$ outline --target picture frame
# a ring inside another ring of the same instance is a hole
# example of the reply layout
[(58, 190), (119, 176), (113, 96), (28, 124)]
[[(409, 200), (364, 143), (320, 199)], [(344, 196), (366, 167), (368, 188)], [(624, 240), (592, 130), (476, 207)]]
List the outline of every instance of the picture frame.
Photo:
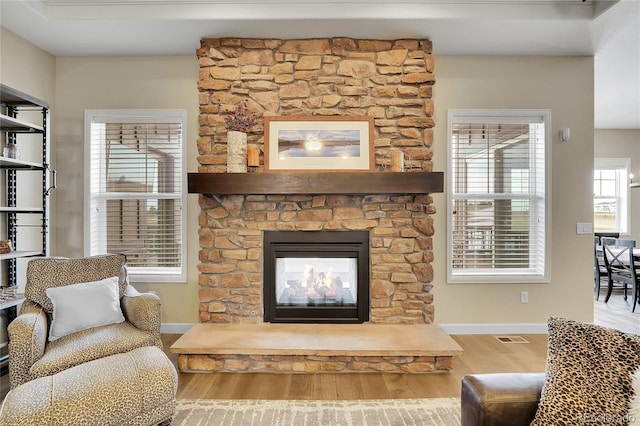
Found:
[(375, 170), (374, 149), (374, 117), (363, 116), (268, 116), (265, 119), (264, 149), (265, 155), (265, 171), (371, 171)]

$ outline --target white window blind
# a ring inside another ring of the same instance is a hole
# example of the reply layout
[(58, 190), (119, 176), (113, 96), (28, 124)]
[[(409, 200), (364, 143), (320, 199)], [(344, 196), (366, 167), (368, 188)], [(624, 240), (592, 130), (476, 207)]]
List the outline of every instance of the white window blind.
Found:
[(87, 135), (86, 164), (87, 168), (86, 199), (89, 204), (85, 221), (85, 251), (88, 256), (106, 253), (122, 253), (126, 255), (129, 275), (133, 281), (162, 281), (181, 282), (185, 280), (185, 241), (183, 236), (185, 227), (184, 202), (184, 151), (185, 111), (168, 110), (88, 110), (84, 116)]
[(525, 282), (548, 281), (547, 196), (547, 131), (549, 116), (548, 111), (514, 110), (450, 110), (449, 115), (449, 153), (450, 163), (448, 232), (449, 244), (449, 282)]
[(594, 181), (594, 230), (602, 232), (617, 232), (624, 234), (629, 232), (629, 183), (628, 179), (630, 167), (630, 159), (626, 158), (595, 158)]

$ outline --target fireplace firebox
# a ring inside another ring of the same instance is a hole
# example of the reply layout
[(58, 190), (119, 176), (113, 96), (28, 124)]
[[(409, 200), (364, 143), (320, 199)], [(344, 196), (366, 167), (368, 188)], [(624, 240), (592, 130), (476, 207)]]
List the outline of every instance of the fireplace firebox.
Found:
[(362, 323), (369, 320), (369, 231), (264, 231), (264, 268), (263, 275), (264, 321), (282, 323)]

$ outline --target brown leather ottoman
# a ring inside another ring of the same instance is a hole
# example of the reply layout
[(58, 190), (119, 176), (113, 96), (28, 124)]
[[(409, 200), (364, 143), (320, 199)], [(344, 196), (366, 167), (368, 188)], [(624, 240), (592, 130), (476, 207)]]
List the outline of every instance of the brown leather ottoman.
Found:
[(467, 375), (462, 379), (461, 402), (461, 426), (467, 426), (511, 426), (530, 425), (535, 415), (545, 378), (545, 373), (494, 373)]

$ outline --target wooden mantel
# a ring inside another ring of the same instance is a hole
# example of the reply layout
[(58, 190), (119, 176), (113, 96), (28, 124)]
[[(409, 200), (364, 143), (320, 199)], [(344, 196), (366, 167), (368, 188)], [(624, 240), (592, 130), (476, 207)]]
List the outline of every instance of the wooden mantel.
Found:
[(262, 173), (188, 173), (188, 192), (215, 195), (263, 194), (267, 195), (280, 194), (412, 194), (439, 193), (443, 192), (444, 172), (264, 172)]

